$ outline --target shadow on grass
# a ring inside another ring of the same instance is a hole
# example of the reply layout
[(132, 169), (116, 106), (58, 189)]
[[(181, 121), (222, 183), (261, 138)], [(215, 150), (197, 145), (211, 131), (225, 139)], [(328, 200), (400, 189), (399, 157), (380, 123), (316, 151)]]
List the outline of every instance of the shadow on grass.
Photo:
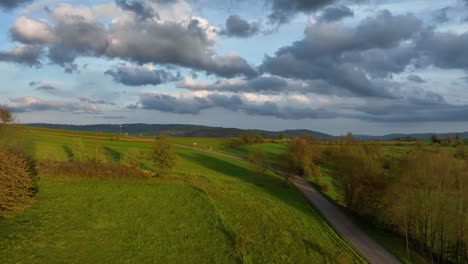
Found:
[(190, 160), (206, 168), (228, 176), (234, 177), (250, 184), (254, 185), (259, 189), (279, 199), (288, 205), (301, 211), (307, 214), (312, 214), (314, 211), (316, 215), (315, 217), (319, 217), (314, 208), (310, 206), (300, 192), (293, 187), (289, 186), (286, 189), (282, 178), (273, 176), (269, 174), (265, 175), (258, 175), (251, 169), (250, 164), (246, 163), (246, 168), (235, 163), (243, 161), (227, 161), (228, 158), (222, 158), (208, 154), (196, 153), (191, 154), (183, 153), (179, 153), (179, 156), (185, 159)]
[(72, 150), (69, 146), (63, 145), (62, 147), (67, 157), (68, 162), (69, 161), (73, 161), (74, 157), (73, 151)]
[(104, 151), (106, 156), (112, 160), (114, 162), (120, 163), (118, 162), (120, 162), (122, 158), (122, 154), (119, 152), (107, 146), (104, 146)]

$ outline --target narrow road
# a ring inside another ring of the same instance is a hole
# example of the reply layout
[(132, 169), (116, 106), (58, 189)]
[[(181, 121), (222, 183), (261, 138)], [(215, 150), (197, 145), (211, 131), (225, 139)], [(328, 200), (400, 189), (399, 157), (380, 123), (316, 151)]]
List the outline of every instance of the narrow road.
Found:
[[(339, 234), (353, 246), (369, 263), (376, 264), (392, 264), (401, 263), (398, 259), (377, 243), (366, 234), (332, 203), (328, 200), (302, 177), (296, 176), (291, 178), (291, 182), (303, 193), (307, 201), (316, 208), (334, 229)], [(179, 147), (185, 148), (197, 151), (235, 159), (250, 162), (248, 159), (241, 157), (220, 152), (193, 147), (179, 144), (173, 144)], [(121, 141), (148, 142), (154, 141), (153, 139), (139, 138), (125, 138)], [(97, 136), (86, 136), (84, 135), (80, 137), (87, 138), (109, 140), (109, 138)], [(282, 172), (270, 166), (269, 169), (277, 173), (281, 173)], [(66, 134), (62, 136), (71, 136)]]
[(353, 246), (369, 263), (378, 264), (384, 263), (386, 264), (401, 263), (398, 259), (377, 243), (366, 234), (334, 205), (304, 179), (298, 176), (294, 176), (291, 180), (296, 187), (301, 191), (309, 202), (314, 205), (323, 216), (337, 232)]
[[(369, 263), (376, 264), (396, 264), (401, 263), (399, 260), (371, 238), (348, 218), (339, 208), (325, 198), (325, 197), (303, 178), (298, 176), (292, 176), (291, 181), (304, 195), (307, 201), (315, 207), (334, 229), (339, 234), (353, 246)], [(248, 159), (215, 151), (208, 150), (182, 145), (177, 144), (177, 146), (220, 156), (232, 158), (240, 160), (248, 161)], [(269, 168), (277, 173), (281, 172), (274, 168)]]

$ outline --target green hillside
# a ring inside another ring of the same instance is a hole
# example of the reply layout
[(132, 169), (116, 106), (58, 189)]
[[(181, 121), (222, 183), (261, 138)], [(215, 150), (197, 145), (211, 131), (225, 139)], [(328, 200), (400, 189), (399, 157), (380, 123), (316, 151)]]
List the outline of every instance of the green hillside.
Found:
[[(257, 175), (249, 163), (183, 148), (177, 147), (178, 163), (170, 175), (146, 180), (112, 180), (40, 174), (39, 189), (35, 202), (31, 208), (12, 218), (0, 219), (0, 263), (217, 263), (363, 263), (363, 259), (327, 225), (324, 221), (306, 202), (300, 193), (290, 186), (285, 188), (282, 178), (270, 172), (263, 176)], [(121, 162), (130, 147), (144, 150), (150, 143), (118, 140), (111, 136), (98, 139), (95, 134), (80, 133), (76, 134), (44, 129), (16, 128), (15, 136), (23, 139), (28, 144), (30, 153), (39, 161), (63, 161), (70, 158), (68, 150), (76, 140), (81, 141), (91, 156), (96, 145), (102, 146), (108, 159), (113, 162)], [(147, 160), (142, 168), (152, 170), (152, 166)]]

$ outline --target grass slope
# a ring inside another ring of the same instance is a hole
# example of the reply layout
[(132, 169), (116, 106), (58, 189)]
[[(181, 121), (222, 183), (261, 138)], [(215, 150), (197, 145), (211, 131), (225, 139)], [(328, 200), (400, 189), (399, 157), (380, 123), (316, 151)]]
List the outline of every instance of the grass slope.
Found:
[[(177, 147), (178, 165), (168, 177), (156, 178), (147, 181), (117, 180), (107, 181), (65, 177), (58, 175), (41, 175), (37, 202), (24, 213), (13, 218), (0, 220), (0, 263), (187, 263), (363, 263), (362, 258), (327, 225), (324, 221), (306, 202), (298, 191), (293, 188), (285, 188), (280, 177), (272, 173), (262, 176), (256, 175), (248, 163), (241, 161)], [(34, 146), (31, 151), (37, 159), (44, 161), (51, 159), (64, 160), (69, 158), (68, 150), (73, 141), (73, 133), (65, 136), (42, 130), (41, 133), (21, 132), (16, 133)], [(94, 146), (100, 144), (104, 147), (109, 158), (117, 162), (122, 159), (128, 148), (146, 149), (149, 143), (102, 140), (83, 138), (83, 142), (91, 154)], [(145, 163), (147, 169), (151, 169), (151, 164)]]

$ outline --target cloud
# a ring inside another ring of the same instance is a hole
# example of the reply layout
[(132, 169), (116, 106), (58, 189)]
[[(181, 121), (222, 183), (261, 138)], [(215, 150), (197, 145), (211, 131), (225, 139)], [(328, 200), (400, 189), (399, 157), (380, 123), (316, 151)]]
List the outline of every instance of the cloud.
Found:
[(232, 37), (236, 37), (245, 38), (250, 37), (258, 33), (259, 31), (259, 27), (258, 23), (254, 22), (250, 23), (239, 16), (237, 15), (230, 15), (226, 21), (225, 29), (221, 30), (221, 34), (224, 35)]
[(10, 109), (15, 112), (27, 112), (44, 111), (48, 110), (64, 112), (94, 113), (99, 113), (101, 112), (95, 105), (86, 103), (74, 102), (62, 101), (58, 101), (44, 100), (36, 97), (26, 96), (27, 97), (22, 97), (10, 99), (10, 104), (8, 105)]
[[(241, 95), (235, 95), (211, 93), (201, 94), (184, 94), (176, 95), (152, 93), (141, 94), (138, 104), (142, 109), (181, 114), (198, 114), (203, 110), (215, 108), (223, 108), (232, 111), (239, 112), (243, 112), (250, 115), (269, 116), (285, 119), (294, 119), (315, 118), (324, 119), (337, 117), (336, 114), (320, 108), (313, 108), (294, 98), (283, 98), (283, 101), (271, 100), (268, 99), (260, 100), (251, 94)], [(133, 109), (137, 107), (137, 105), (129, 107)]]
[(417, 75), (412, 74), (407, 76), (407, 80), (412, 82), (419, 83), (425, 83), (425, 80), (421, 78), (421, 77)]
[(44, 85), (41, 85), (36, 88), (35, 89), (35, 90), (40, 91), (53, 91), (57, 90), (57, 88), (51, 85), (47, 84), (42, 84)]
[(289, 83), (284, 79), (272, 76), (266, 77), (260, 77), (248, 80), (230, 79), (221, 80), (214, 83), (197, 83), (191, 78), (185, 78), (183, 82), (181, 82), (176, 85), (178, 88), (182, 88), (194, 91), (214, 91), (229, 92), (240, 93), (244, 92), (265, 93), (276, 93), (287, 92), (289, 85)]
[(139, 16), (143, 19), (146, 19), (151, 18), (157, 16), (157, 15), (151, 7), (147, 5), (144, 1), (133, 0), (127, 1), (129, 0), (115, 0), (115, 2), (118, 6), (124, 10), (126, 10), (134, 13)]
[(190, 17), (174, 21), (170, 20), (162, 21), (154, 19), (143, 20), (136, 17), (123, 14), (115, 19), (107, 26), (102, 23), (93, 9), (84, 6), (76, 7), (66, 4), (61, 4), (56, 8), (49, 10), (48, 14), (53, 26), (44, 21), (23, 18), (19, 18), (10, 31), (15, 40), (24, 43), (42, 44), (47, 46), (49, 60), (66, 68), (68, 72), (73, 72), (73, 63), (77, 57), (105, 57), (113, 59), (120, 59), (142, 64), (148, 63), (157, 64), (176, 65), (193, 69), (228, 78), (239, 76), (253, 77), (257, 75), (256, 71), (250, 66), (246, 60), (235, 54), (219, 55), (214, 51), (215, 39), (217, 29), (208, 23), (205, 19), (198, 17)]
[(429, 31), (423, 33), (416, 43), (416, 49), (421, 52), (422, 57), (426, 63), (428, 63), (444, 69), (461, 69), (468, 70), (468, 53), (466, 48), (468, 44), (468, 32), (460, 34), (449, 32), (439, 32)]
[(445, 23), (449, 21), (448, 14), (447, 14), (450, 8), (449, 7), (445, 7), (440, 9), (435, 12), (434, 11), (433, 17), (434, 15), (434, 20), (439, 23)]
[(127, 66), (123, 65), (125, 66), (120, 66), (115, 69), (106, 70), (105, 74), (113, 77), (114, 81), (127, 85), (131, 86), (152, 85), (157, 85), (169, 82), (172, 82), (180, 80), (180, 74), (175, 75), (165, 70), (158, 70), (148, 66)]
[(304, 39), (295, 42), (291, 45), (279, 49), (274, 56), (266, 56), (260, 70), (286, 78), (309, 80), (324, 80), (333, 86), (337, 86), (353, 94), (361, 96), (386, 97), (391, 96), (384, 86), (368, 77), (383, 78), (392, 73), (399, 73), (403, 71), (415, 55), (413, 47), (403, 42), (409, 40), (422, 29), (422, 22), (413, 15), (394, 15), (387, 11), (382, 11), (378, 15), (364, 19), (354, 28), (348, 28), (342, 25), (334, 23), (318, 23), (312, 24), (306, 28)]
[(54, 42), (55, 36), (47, 22), (41, 21), (42, 20), (31, 19), (24, 17), (19, 17), (15, 22), (13, 26), (10, 30), (10, 34), (14, 40), (24, 43), (35, 44), (49, 43)]
[(319, 20), (322, 21), (332, 22), (333, 21), (338, 21), (346, 17), (350, 17), (354, 16), (354, 13), (349, 7), (342, 5), (338, 6), (334, 6), (328, 7), (324, 9), (322, 14), (319, 16)]
[(7, 10), (13, 9), (19, 6), (32, 1), (33, 0), (0, 0), (0, 8)]
[(271, 12), (269, 15), (269, 20), (274, 23), (285, 23), (289, 21), (296, 13), (303, 12), (307, 13), (310, 12), (315, 11), (323, 7), (331, 4), (335, 2), (334, 0), (317, 0), (313, 1), (307, 0), (273, 0), (265, 2), (271, 6)]
[(41, 65), (40, 60), (41, 54), (42, 56), (43, 51), (42, 47), (34, 45), (21, 45), (23, 44), (17, 46), (10, 51), (0, 51), (0, 61), (10, 62), (27, 65), (28, 66), (37, 66)]

